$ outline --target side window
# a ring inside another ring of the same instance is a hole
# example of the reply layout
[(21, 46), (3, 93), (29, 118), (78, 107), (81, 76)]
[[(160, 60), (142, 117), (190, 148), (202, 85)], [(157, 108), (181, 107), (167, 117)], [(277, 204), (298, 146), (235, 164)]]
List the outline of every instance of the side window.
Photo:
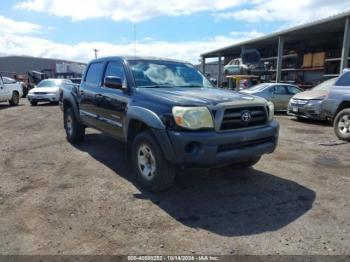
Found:
[(345, 73), (337, 80), (337, 81), (335, 85), (338, 86), (350, 86), (350, 71)]
[(301, 91), (299, 89), (294, 86), (287, 86), (287, 89), (289, 94), (293, 94), (293, 95), (298, 93)]
[(96, 85), (100, 85), (101, 83), (101, 78), (103, 70), (103, 63), (99, 62), (97, 63), (93, 63), (89, 66), (88, 71), (86, 76), (85, 81), (87, 84)]
[(106, 69), (105, 73), (105, 77), (108, 76), (112, 76), (121, 78), (122, 81), (126, 80), (125, 79), (125, 75), (123, 66), (121, 62), (109, 62)]
[(274, 93), (277, 95), (286, 95), (287, 93), (285, 86), (277, 85), (274, 87)]
[(119, 77), (124, 85), (126, 85), (126, 79), (124, 69), (122, 63), (120, 62), (112, 61), (114, 62), (109, 62), (106, 69), (104, 78), (105, 77), (109, 76), (118, 77)]

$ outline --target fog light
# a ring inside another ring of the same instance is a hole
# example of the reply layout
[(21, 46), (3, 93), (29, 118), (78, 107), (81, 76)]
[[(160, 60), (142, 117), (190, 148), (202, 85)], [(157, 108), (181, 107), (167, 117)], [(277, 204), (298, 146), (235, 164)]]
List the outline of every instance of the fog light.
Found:
[(200, 144), (197, 142), (192, 142), (188, 143), (185, 147), (185, 151), (188, 153), (194, 154), (198, 154), (200, 148)]

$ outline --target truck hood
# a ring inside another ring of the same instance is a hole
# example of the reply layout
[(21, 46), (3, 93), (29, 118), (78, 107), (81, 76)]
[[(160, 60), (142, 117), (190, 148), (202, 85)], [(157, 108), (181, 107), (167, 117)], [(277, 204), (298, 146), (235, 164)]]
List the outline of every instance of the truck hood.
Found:
[(292, 98), (297, 99), (311, 100), (314, 99), (323, 99), (328, 93), (328, 91), (326, 90), (318, 90), (312, 91), (312, 90), (310, 91), (305, 91), (297, 94)]
[(140, 93), (144, 96), (148, 96), (153, 99), (179, 105), (209, 105), (214, 106), (221, 103), (226, 103), (234, 101), (245, 101), (243, 102), (251, 101), (264, 103), (265, 100), (255, 97), (244, 94), (236, 93), (232, 91), (217, 89), (219, 88), (140, 88), (136, 91)]

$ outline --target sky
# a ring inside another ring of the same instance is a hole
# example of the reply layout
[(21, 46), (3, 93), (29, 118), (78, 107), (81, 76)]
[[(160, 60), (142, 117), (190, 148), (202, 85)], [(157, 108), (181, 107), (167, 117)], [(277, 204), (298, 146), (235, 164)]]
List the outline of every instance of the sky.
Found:
[(184, 60), (195, 64), (199, 63), (200, 54), (239, 42), (271, 33), (293, 26), (307, 22), (316, 20), (350, 10), (350, 0), (295, 0), (291, 1), (278, 0), (138, 0), (0, 0), (0, 55), (25, 55), (65, 59), (86, 62), (94, 58), (93, 48), (99, 49), (98, 56), (121, 55), (127, 55), (154, 56)]

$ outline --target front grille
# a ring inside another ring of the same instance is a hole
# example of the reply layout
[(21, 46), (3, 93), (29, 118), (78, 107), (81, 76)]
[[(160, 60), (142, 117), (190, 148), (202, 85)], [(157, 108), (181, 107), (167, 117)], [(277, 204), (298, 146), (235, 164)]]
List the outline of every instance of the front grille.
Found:
[(34, 92), (34, 94), (39, 95), (45, 95), (50, 93), (44, 92)]
[(225, 144), (219, 145), (217, 151), (219, 152), (223, 152), (237, 149), (241, 149), (249, 147), (253, 147), (260, 144), (266, 143), (270, 143), (274, 142), (275, 137), (268, 137), (260, 139), (259, 139), (242, 142), (240, 142)]
[[(243, 128), (252, 127), (262, 125), (266, 123), (268, 119), (267, 113), (267, 109), (265, 107), (261, 106), (256, 106), (252, 107), (247, 107), (233, 108), (225, 109), (223, 118), (220, 126), (220, 130), (223, 131), (236, 129)], [(242, 114), (247, 111), (250, 113), (251, 117), (249, 121), (243, 121), (242, 116)]]

